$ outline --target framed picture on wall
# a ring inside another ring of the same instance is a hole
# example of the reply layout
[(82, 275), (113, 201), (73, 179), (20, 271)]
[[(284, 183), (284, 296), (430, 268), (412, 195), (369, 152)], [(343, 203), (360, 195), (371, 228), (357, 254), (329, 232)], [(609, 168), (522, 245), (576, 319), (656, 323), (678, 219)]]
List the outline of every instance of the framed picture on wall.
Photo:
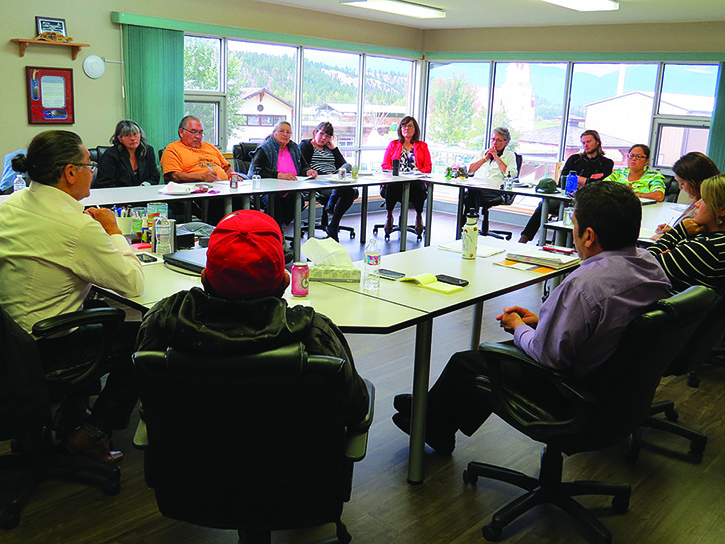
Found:
[(26, 74), (28, 113), (28, 124), (74, 124), (74, 109), (73, 76), (72, 69), (39, 67), (26, 66)]
[(51, 31), (67, 36), (66, 21), (62, 19), (35, 16), (36, 23), (37, 35), (44, 33), (42, 32)]

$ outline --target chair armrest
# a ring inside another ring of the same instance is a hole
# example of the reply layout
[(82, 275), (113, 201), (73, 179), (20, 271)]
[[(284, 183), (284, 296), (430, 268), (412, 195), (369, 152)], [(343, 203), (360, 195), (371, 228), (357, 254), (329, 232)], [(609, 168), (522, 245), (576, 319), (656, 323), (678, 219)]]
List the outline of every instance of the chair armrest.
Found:
[[(597, 399), (577, 378), (566, 373), (541, 366), (515, 346), (493, 343), (484, 343), (479, 346), (479, 352), (485, 356), (490, 378), (478, 377), (474, 379), (475, 386), (490, 389), (495, 412), (508, 423), (519, 429), (526, 429), (525, 433), (535, 440), (544, 441), (551, 437), (575, 433), (587, 426), (591, 418), (591, 407)], [(526, 368), (557, 387), (572, 405), (572, 417), (560, 417), (553, 415), (546, 418), (536, 418), (541, 413), (549, 413), (548, 408), (541, 406), (536, 410), (531, 409), (539, 406), (523, 395), (518, 395), (514, 388), (503, 385), (501, 377), (501, 362), (513, 364)]]
[(369, 429), (373, 421), (374, 411), (375, 389), (373, 384), (369, 380), (364, 379), (368, 392), (369, 400), (367, 413), (361, 422), (360, 422), (353, 428), (348, 430), (347, 436), (346, 457), (354, 462), (361, 461), (366, 456)]
[(69, 313), (42, 320), (34, 324), (32, 331), (33, 336), (37, 339), (48, 337), (80, 326), (91, 324), (114, 325), (118, 324), (124, 321), (125, 317), (125, 312), (118, 308), (93, 308)]

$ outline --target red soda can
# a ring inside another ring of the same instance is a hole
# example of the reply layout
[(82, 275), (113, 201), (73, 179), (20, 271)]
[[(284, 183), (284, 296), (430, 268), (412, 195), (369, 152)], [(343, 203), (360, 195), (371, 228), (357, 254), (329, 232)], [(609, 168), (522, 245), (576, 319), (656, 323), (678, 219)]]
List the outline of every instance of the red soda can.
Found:
[(309, 292), (309, 265), (305, 262), (295, 262), (291, 269), (292, 274), (291, 281), (291, 291), (293, 296), (307, 296)]

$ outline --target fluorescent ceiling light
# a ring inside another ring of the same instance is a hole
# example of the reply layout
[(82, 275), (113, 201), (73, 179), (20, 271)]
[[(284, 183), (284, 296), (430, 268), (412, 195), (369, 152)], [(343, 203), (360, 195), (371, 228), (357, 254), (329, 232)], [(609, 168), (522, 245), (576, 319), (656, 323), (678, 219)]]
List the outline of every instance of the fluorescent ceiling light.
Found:
[(614, 11), (619, 9), (619, 2), (614, 0), (542, 0), (545, 2), (578, 11)]
[(346, 4), (351, 6), (365, 8), (405, 16), (419, 18), (446, 18), (446, 12), (442, 9), (412, 2), (404, 0), (340, 0), (340, 4)]

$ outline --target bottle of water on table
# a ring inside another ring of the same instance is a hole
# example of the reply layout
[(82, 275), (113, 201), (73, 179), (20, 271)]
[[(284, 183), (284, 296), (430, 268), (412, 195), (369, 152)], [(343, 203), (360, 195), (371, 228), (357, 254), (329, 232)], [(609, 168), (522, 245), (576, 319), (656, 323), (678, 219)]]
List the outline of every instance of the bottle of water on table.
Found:
[(156, 254), (163, 255), (173, 252), (173, 222), (163, 215), (157, 217), (155, 224), (155, 237), (154, 241)]
[(570, 171), (566, 179), (565, 193), (570, 195), (576, 192), (578, 185), (578, 176), (576, 171)]
[(364, 291), (375, 291), (379, 290), (381, 259), (381, 253), (376, 241), (373, 237), (368, 243), (365, 249), (363, 264), (363, 287)]
[(17, 192), (27, 187), (24, 179), (22, 175), (21, 174), (17, 174), (14, 180), (13, 185), (13, 192)]

